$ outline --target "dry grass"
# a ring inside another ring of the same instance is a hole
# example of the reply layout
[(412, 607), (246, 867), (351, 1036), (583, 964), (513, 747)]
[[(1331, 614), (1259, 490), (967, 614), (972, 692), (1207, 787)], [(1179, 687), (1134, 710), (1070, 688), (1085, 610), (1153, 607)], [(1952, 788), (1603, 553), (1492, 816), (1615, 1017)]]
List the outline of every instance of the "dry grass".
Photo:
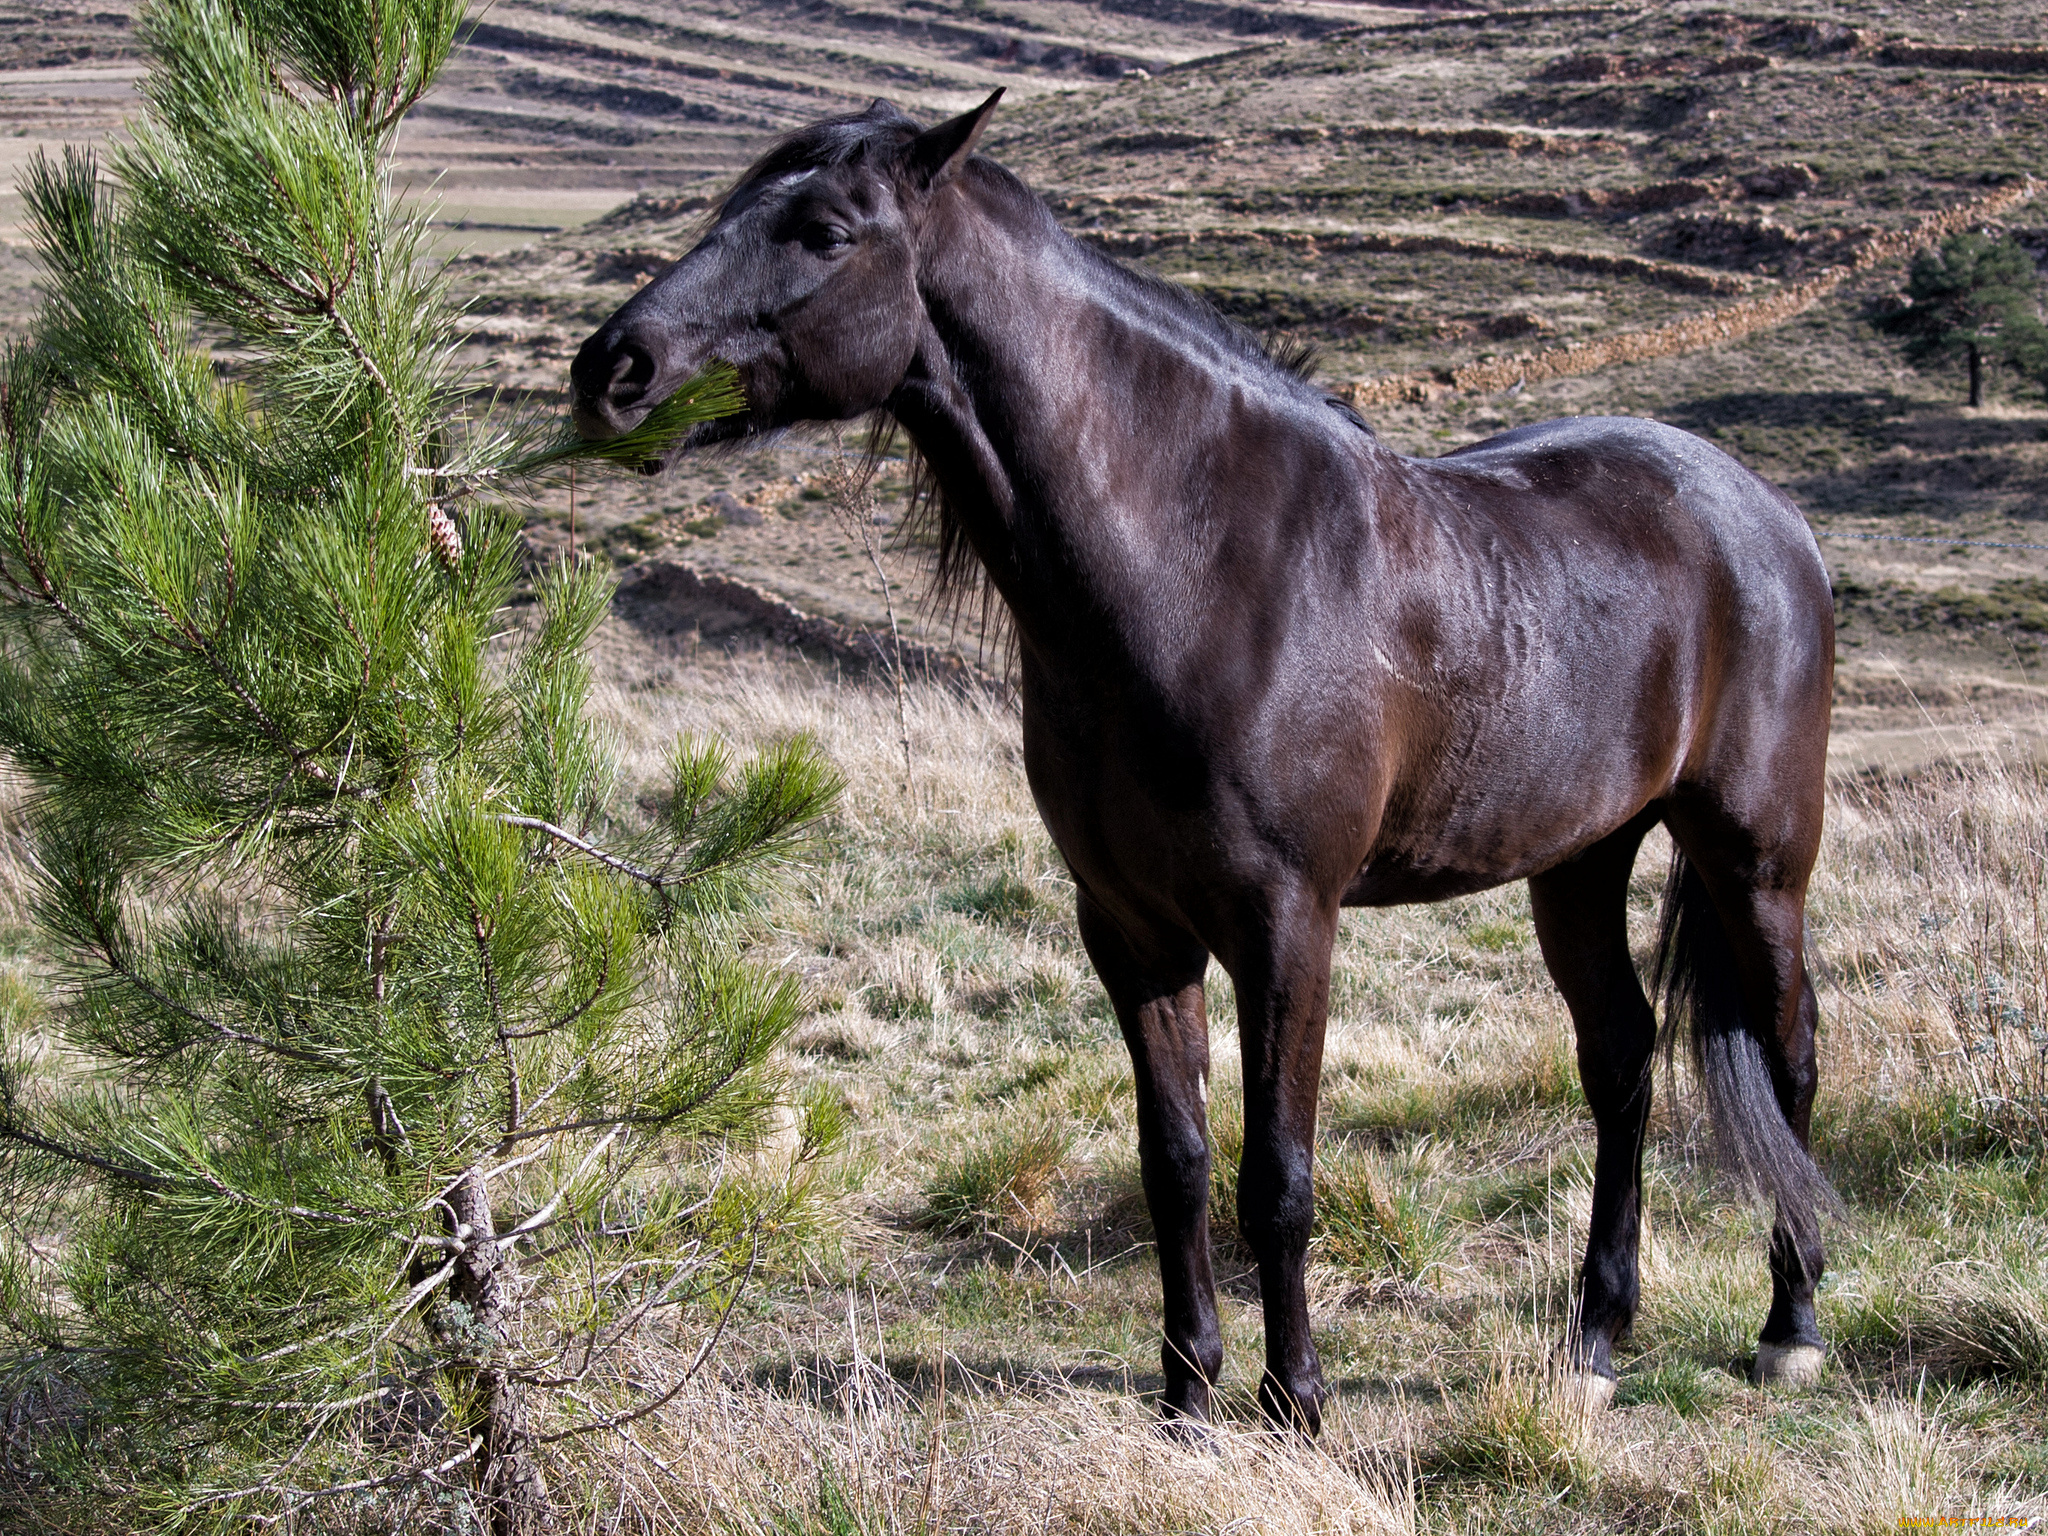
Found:
[(1021, 1226), (1028, 1232), (1036, 1229), (1046, 1217), (1074, 1142), (1073, 1129), (1056, 1119), (1018, 1125), (999, 1118), (955, 1158), (943, 1164), (925, 1188), (925, 1223), (945, 1233), (960, 1233), (979, 1227)]
[[(2048, 1284), (2040, 1270), (2048, 1180), (2025, 1077), (2043, 961), (2034, 895), (2048, 824), (2043, 780), (1986, 758), (1917, 778), (1842, 785), (1812, 903), (1825, 1017), (1818, 1155), (1845, 1194), (1820, 1310), (1835, 1351), (1819, 1385), (1790, 1395), (1753, 1388), (1746, 1375), (1766, 1303), (1763, 1216), (1718, 1181), (1686, 1099), (1662, 1090), (1647, 1157), (1644, 1302), (1614, 1408), (1589, 1419), (1551, 1389), (1552, 1347), (1566, 1325), (1590, 1199), (1591, 1126), (1577, 1088), (1568, 1020), (1543, 970), (1519, 887), (1430, 908), (1346, 915), (1333, 980), (1310, 1300), (1333, 1394), (1329, 1433), (1314, 1447), (1263, 1432), (1251, 1396), (1261, 1344), (1256, 1282), (1235, 1232), (1235, 1158), (1241, 1139), (1234, 1001), (1226, 978), (1212, 975), (1216, 1243), (1227, 1367), (1217, 1436), (1190, 1447), (1155, 1433), (1159, 1292), (1137, 1178), (1131, 1070), (1071, 923), (1071, 889), (1023, 783), (1015, 716), (999, 704), (910, 690), (911, 787), (903, 788), (896, 699), (772, 657), (663, 658), (608, 632), (609, 711), (625, 783), (653, 778), (662, 743), (679, 728), (753, 745), (806, 730), (847, 774), (850, 789), (814, 866), (761, 919), (758, 950), (806, 980), (814, 1007), (784, 1048), (792, 1088), (837, 1102), (851, 1127), (777, 1225), (710, 1367), (674, 1403), (617, 1438), (560, 1446), (552, 1480), (569, 1530), (800, 1533), (1630, 1530), (1739, 1532), (1894, 1531), (1902, 1515), (2048, 1514)], [(687, 1314), (634, 1365), (641, 1380), (671, 1375), (711, 1325)], [(1647, 949), (1662, 868), (1653, 845), (1631, 891), (1631, 931)], [(772, 1186), (785, 1145), (746, 1176)]]
[[(731, 1351), (749, 1386), (698, 1429), (789, 1471), (738, 1506), (802, 1511), (734, 1529), (1228, 1529), (1258, 1529), (1435, 1528), (1894, 1529), (1902, 1513), (2043, 1511), (2038, 1356), (2041, 1276), (1995, 1260), (2041, 1244), (2044, 1177), (2017, 1031), (2035, 1028), (2041, 956), (2034, 895), (2048, 812), (2041, 779), (1987, 757), (1917, 778), (1843, 784), (1812, 903), (1825, 1011), (1821, 1155), (1850, 1200), (1821, 1300), (1835, 1368), (1803, 1395), (1759, 1392), (1745, 1374), (1768, 1295), (1761, 1259), (1765, 1219), (1718, 1182), (1686, 1096), (1663, 1093), (1649, 1156), (1644, 1305), (1616, 1408), (1588, 1421), (1548, 1389), (1549, 1346), (1563, 1329), (1589, 1204), (1591, 1139), (1565, 1014), (1544, 974), (1519, 888), (1434, 908), (1347, 915), (1333, 982), (1312, 1299), (1337, 1402), (1333, 1436), (1314, 1453), (1258, 1435), (1248, 1395), (1260, 1344), (1256, 1288), (1235, 1231), (1235, 1161), (1242, 1139), (1228, 979), (1212, 975), (1216, 1236), (1230, 1367), (1221, 1450), (1193, 1458), (1144, 1429), (1156, 1377), (1157, 1295), (1134, 1159), (1129, 1069), (1066, 912), (1072, 894), (1022, 785), (1013, 717), (1000, 708), (914, 690), (912, 791), (890, 769), (895, 702), (882, 693), (811, 685), (765, 663), (737, 663), (620, 717), (642, 742), (677, 724), (760, 740), (797, 728), (817, 734), (854, 784), (829, 860), (768, 942), (812, 978), (821, 1007), (792, 1041), (791, 1070), (854, 1108), (860, 1172), (843, 1183), (844, 1237), (820, 1245), (804, 1288), (766, 1279), (763, 1313)], [(846, 1409), (849, 1296), (888, 1366), (891, 1408)], [(1648, 946), (1663, 851), (1648, 848), (1632, 891), (1632, 931)], [(1281, 1503), (1267, 1489), (1280, 1467), (1302, 1491)], [(771, 1419), (787, 1442), (774, 1459), (757, 1442)]]
[(2015, 1264), (1972, 1269), (1938, 1287), (1929, 1299), (1918, 1332), (1931, 1360), (1951, 1376), (2000, 1380), (2039, 1388), (2048, 1386), (2048, 1285), (2039, 1269)]
[(1404, 1463), (1381, 1454), (1379, 1424), (1352, 1426), (1319, 1449), (1242, 1428), (1226, 1428), (1199, 1445), (1159, 1436), (1143, 1404), (1054, 1384), (1011, 1391), (957, 1384), (946, 1396), (910, 1394), (872, 1359), (856, 1356), (852, 1364), (778, 1394), (726, 1387), (698, 1394), (597, 1473), (611, 1501), (658, 1512), (659, 1528), (747, 1536), (871, 1536), (899, 1532), (1123, 1533), (1237, 1530), (1321, 1536), (1384, 1536), (1416, 1530), (1416, 1511)]
[(2048, 911), (2044, 911), (2048, 786), (2039, 770), (1984, 758), (1897, 781), (1875, 776), (1843, 787), (1835, 806), (1832, 879), (1821, 891), (1840, 986), (1845, 1052), (1859, 1080), (1873, 1074), (1880, 1084), (1945, 1089), (1958, 1097), (1964, 1127), (2016, 1153), (2038, 1156), (2048, 1144)]

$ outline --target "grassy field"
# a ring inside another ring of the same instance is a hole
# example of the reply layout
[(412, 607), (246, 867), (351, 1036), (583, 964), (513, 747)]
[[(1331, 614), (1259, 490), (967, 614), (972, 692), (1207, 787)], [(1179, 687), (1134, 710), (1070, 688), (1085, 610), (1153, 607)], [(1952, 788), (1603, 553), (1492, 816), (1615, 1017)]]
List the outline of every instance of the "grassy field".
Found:
[[(1567, 1317), (1589, 1201), (1592, 1130), (1577, 1085), (1567, 1018), (1542, 971), (1520, 887), (1435, 907), (1347, 916), (1337, 961), (1320, 1133), (1322, 1217), (1310, 1268), (1316, 1325), (1336, 1403), (1318, 1447), (1263, 1434), (1249, 1395), (1260, 1355), (1256, 1280), (1234, 1236), (1231, 1159), (1238, 1134), (1230, 987), (1213, 973), (1217, 1241), (1229, 1362), (1221, 1444), (1193, 1453), (1154, 1434), (1146, 1395), (1157, 1388), (1158, 1287), (1135, 1169), (1130, 1069), (1071, 925), (1071, 890), (1023, 785), (1013, 716), (933, 691), (913, 695), (911, 784), (896, 765), (894, 701), (883, 691), (835, 684), (768, 652), (676, 664), (614, 630), (615, 723), (633, 752), (680, 726), (752, 742), (815, 732), (851, 784), (816, 873), (780, 905), (759, 943), (807, 980), (816, 1003), (786, 1049), (792, 1083), (836, 1096), (852, 1126), (773, 1234), (701, 1388), (565, 1477), (585, 1498), (582, 1528), (801, 1531), (1895, 1530), (1905, 1516), (2048, 1514), (2048, 1185), (2042, 848), (2048, 839), (2048, 782), (1998, 761), (1839, 784), (1812, 908), (1824, 1019), (1816, 1155), (1845, 1197), (1819, 1302), (1831, 1366), (1811, 1391), (1760, 1391), (1746, 1379), (1766, 1296), (1763, 1217), (1712, 1165), (1683, 1079), (1662, 1078), (1648, 1165), (1644, 1302), (1613, 1409), (1590, 1419), (1547, 1391), (1548, 1355)], [(1633, 886), (1635, 933), (1646, 950), (1663, 868), (1653, 845)], [(746, 1178), (780, 1178), (773, 1143)], [(682, 1325), (679, 1352), (710, 1322)]]
[[(1844, 1198), (1819, 1299), (1830, 1367), (1811, 1390), (1758, 1390), (1747, 1378), (1767, 1294), (1763, 1214), (1713, 1166), (1684, 1077), (1662, 1074), (1647, 1163), (1643, 1306), (1611, 1409), (1593, 1416), (1550, 1392), (1549, 1354), (1565, 1323), (1589, 1205), (1592, 1140), (1563, 1009), (1543, 973), (1520, 886), (1434, 907), (1347, 915), (1337, 958), (1319, 1140), (1321, 1213), (1309, 1281), (1333, 1401), (1320, 1444), (1267, 1434), (1250, 1399), (1261, 1348), (1256, 1279), (1235, 1235), (1232, 1164), (1240, 1135), (1230, 985), (1212, 972), (1218, 1265), (1228, 1362), (1217, 1442), (1190, 1449), (1157, 1435), (1159, 1287), (1137, 1178), (1130, 1068), (1072, 926), (1071, 887), (1029, 801), (1014, 714), (1000, 703), (918, 688), (910, 694), (911, 779), (902, 778), (895, 698), (758, 645), (714, 656), (612, 620), (599, 633), (606, 714), (631, 792), (677, 729), (753, 744), (813, 733), (850, 785), (809, 869), (763, 914), (756, 952), (803, 978), (812, 1003), (781, 1054), (790, 1087), (840, 1105), (847, 1131), (823, 1156), (797, 1165), (790, 1133), (723, 1163), (733, 1187), (782, 1191), (730, 1313), (688, 1310), (642, 1342), (634, 1377), (671, 1381), (723, 1325), (709, 1362), (680, 1398), (614, 1436), (556, 1448), (551, 1478), (569, 1530), (844, 1536), (886, 1532), (1893, 1531), (1905, 1517), (2048, 1516), (2048, 938), (2042, 906), (2048, 778), (1998, 759), (1838, 782), (1811, 909), (1823, 1018), (1815, 1153)], [(0, 1528), (57, 1531), (125, 1529), (114, 1502), (14, 1501), (0, 1477)], [(1654, 840), (1632, 886), (1633, 933), (1647, 952), (1663, 870)], [(374, 1526), (369, 1507), (302, 1528)], [(15, 926), (17, 986), (38, 970)]]
[[(1984, 408), (1962, 407), (1960, 379), (1910, 373), (1862, 317), (1902, 276), (1897, 262), (1862, 275), (1795, 320), (1725, 347), (1489, 395), (1442, 394), (1372, 412), (1380, 433), (1405, 451), (1438, 452), (1523, 422), (1583, 411), (1653, 415), (1705, 435), (1790, 489), (1823, 534), (1842, 621), (1833, 805), (1811, 913), (1823, 1017), (1816, 1155), (1844, 1196), (1819, 1302), (1831, 1366), (1810, 1391), (1759, 1391), (1746, 1378), (1766, 1300), (1763, 1215), (1714, 1168), (1682, 1073), (1661, 1082), (1649, 1158), (1643, 1308), (1612, 1409), (1588, 1418), (1547, 1391), (1587, 1220), (1592, 1142), (1564, 1011), (1543, 972), (1520, 887), (1433, 907), (1346, 916), (1333, 989), (1311, 1293), (1334, 1405), (1318, 1446), (1264, 1434), (1249, 1401), (1260, 1346), (1256, 1280), (1234, 1234), (1234, 1012), (1227, 978), (1214, 974), (1218, 1251), (1229, 1367), (1218, 1441), (1190, 1450), (1152, 1432), (1160, 1295), (1136, 1171), (1130, 1069), (1073, 927), (1071, 886), (1031, 804), (1008, 707), (913, 689), (906, 786), (894, 697), (712, 611), (621, 609), (600, 635), (607, 712), (633, 787), (679, 727), (750, 744), (813, 731), (850, 782), (811, 871), (768, 912), (752, 943), (805, 981), (811, 1004), (782, 1054), (790, 1086), (843, 1106), (845, 1137), (800, 1167), (784, 1134), (728, 1164), (728, 1178), (787, 1191), (705, 1369), (666, 1410), (554, 1463), (566, 1529), (844, 1536), (885, 1532), (1886, 1531), (1931, 1516), (2048, 1517), (2048, 789), (2040, 653), (2048, 628), (2047, 413), (2039, 394), (2002, 379)], [(688, 241), (714, 189), (778, 130), (887, 92), (928, 115), (1011, 88), (989, 148), (1037, 186), (1071, 229), (1204, 292), (1245, 323), (1318, 341), (1331, 384), (1587, 339), (1776, 291), (1882, 232), (2048, 166), (2048, 74), (2035, 63), (1930, 63), (1904, 46), (2040, 48), (2035, 4), (1852, 0), (1767, 11), (1689, 3), (1448, 14), (1365, 5), (1046, 0), (677, 6), (500, 0), (406, 138), (408, 175), (438, 184), (486, 378), (546, 397), (582, 336)], [(755, 580), (820, 615), (872, 626), (883, 606), (866, 554), (820, 489), (828, 437), (803, 433), (758, 454), (694, 462), (661, 481), (604, 483), (532, 513), (535, 552), (577, 544), (627, 569), (665, 559)], [(43, 139), (106, 137), (134, 102), (129, 9), (0, 5), (0, 166)], [(7, 1531), (122, 1529), (116, 1505), (0, 1502)], [(705, 1311), (646, 1341), (641, 1376), (669, 1380), (721, 1323)], [(40, 986), (11, 861), (0, 860), (16, 986)], [(1635, 934), (1646, 950), (1664, 867), (1653, 841), (1633, 886)], [(1462, 255), (1340, 248), (1358, 232), (1466, 241)], [(0, 312), (33, 305), (34, 267), (0, 247)], [(2048, 203), (2001, 223), (2048, 258)], [(973, 651), (979, 631), (917, 614), (918, 635)], [(898, 596), (919, 584), (921, 551), (889, 550)], [(1639, 263), (1620, 275), (1573, 264), (1588, 254)]]

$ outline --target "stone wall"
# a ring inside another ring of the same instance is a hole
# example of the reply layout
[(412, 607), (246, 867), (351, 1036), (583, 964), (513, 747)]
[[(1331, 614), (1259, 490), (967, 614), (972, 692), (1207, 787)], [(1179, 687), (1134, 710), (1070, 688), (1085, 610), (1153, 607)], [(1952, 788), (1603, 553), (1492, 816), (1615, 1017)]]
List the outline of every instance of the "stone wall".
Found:
[(1412, 373), (1361, 380), (1332, 392), (1359, 407), (1430, 400), (1452, 392), (1496, 392), (1526, 383), (1586, 374), (1615, 364), (1667, 357), (1722, 345), (1785, 322), (1820, 302), (1858, 272), (1937, 243), (1955, 232), (1995, 219), (2034, 196), (2040, 185), (2030, 178), (1930, 216), (1905, 229), (1870, 237), (1847, 261), (1772, 293), (1642, 330), (1500, 358), (1484, 359), (1441, 373)]

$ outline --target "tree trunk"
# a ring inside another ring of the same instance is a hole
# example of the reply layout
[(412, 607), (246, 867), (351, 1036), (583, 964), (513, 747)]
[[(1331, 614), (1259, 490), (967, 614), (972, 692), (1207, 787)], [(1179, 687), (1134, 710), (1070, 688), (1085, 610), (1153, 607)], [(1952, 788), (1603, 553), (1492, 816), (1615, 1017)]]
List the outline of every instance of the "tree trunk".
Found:
[(1980, 407), (1982, 399), (1982, 377), (1981, 356), (1979, 348), (1974, 341), (1967, 345), (1967, 355), (1969, 379), (1969, 395), (1968, 404), (1972, 407)]
[(473, 1463), (473, 1486), (481, 1497), (491, 1536), (536, 1536), (549, 1528), (546, 1486), (532, 1455), (527, 1421), (526, 1386), (511, 1377), (506, 1348), (518, 1276), (516, 1252), (501, 1249), (495, 1240), (487, 1192), (473, 1175), (460, 1183), (448, 1199), (458, 1228), (468, 1227), (467, 1246), (449, 1286), (449, 1298), (469, 1311), (457, 1356), (467, 1355), (454, 1369), (467, 1377), (472, 1413), (463, 1430), (483, 1443)]

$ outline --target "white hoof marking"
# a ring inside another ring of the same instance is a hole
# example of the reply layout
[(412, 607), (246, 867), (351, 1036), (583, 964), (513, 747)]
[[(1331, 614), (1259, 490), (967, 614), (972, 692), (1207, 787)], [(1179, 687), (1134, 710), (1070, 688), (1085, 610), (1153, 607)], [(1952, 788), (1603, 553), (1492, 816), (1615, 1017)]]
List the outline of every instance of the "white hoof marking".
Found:
[(1570, 1371), (1563, 1374), (1557, 1382), (1556, 1393), (1559, 1401), (1569, 1408), (1589, 1414), (1607, 1409), (1619, 1384), (1615, 1378), (1588, 1371)]
[(1754, 1377), (1759, 1385), (1780, 1385), (1798, 1388), (1811, 1385), (1819, 1379), (1825, 1365), (1825, 1352), (1821, 1347), (1801, 1344), (1779, 1345), (1759, 1343)]

